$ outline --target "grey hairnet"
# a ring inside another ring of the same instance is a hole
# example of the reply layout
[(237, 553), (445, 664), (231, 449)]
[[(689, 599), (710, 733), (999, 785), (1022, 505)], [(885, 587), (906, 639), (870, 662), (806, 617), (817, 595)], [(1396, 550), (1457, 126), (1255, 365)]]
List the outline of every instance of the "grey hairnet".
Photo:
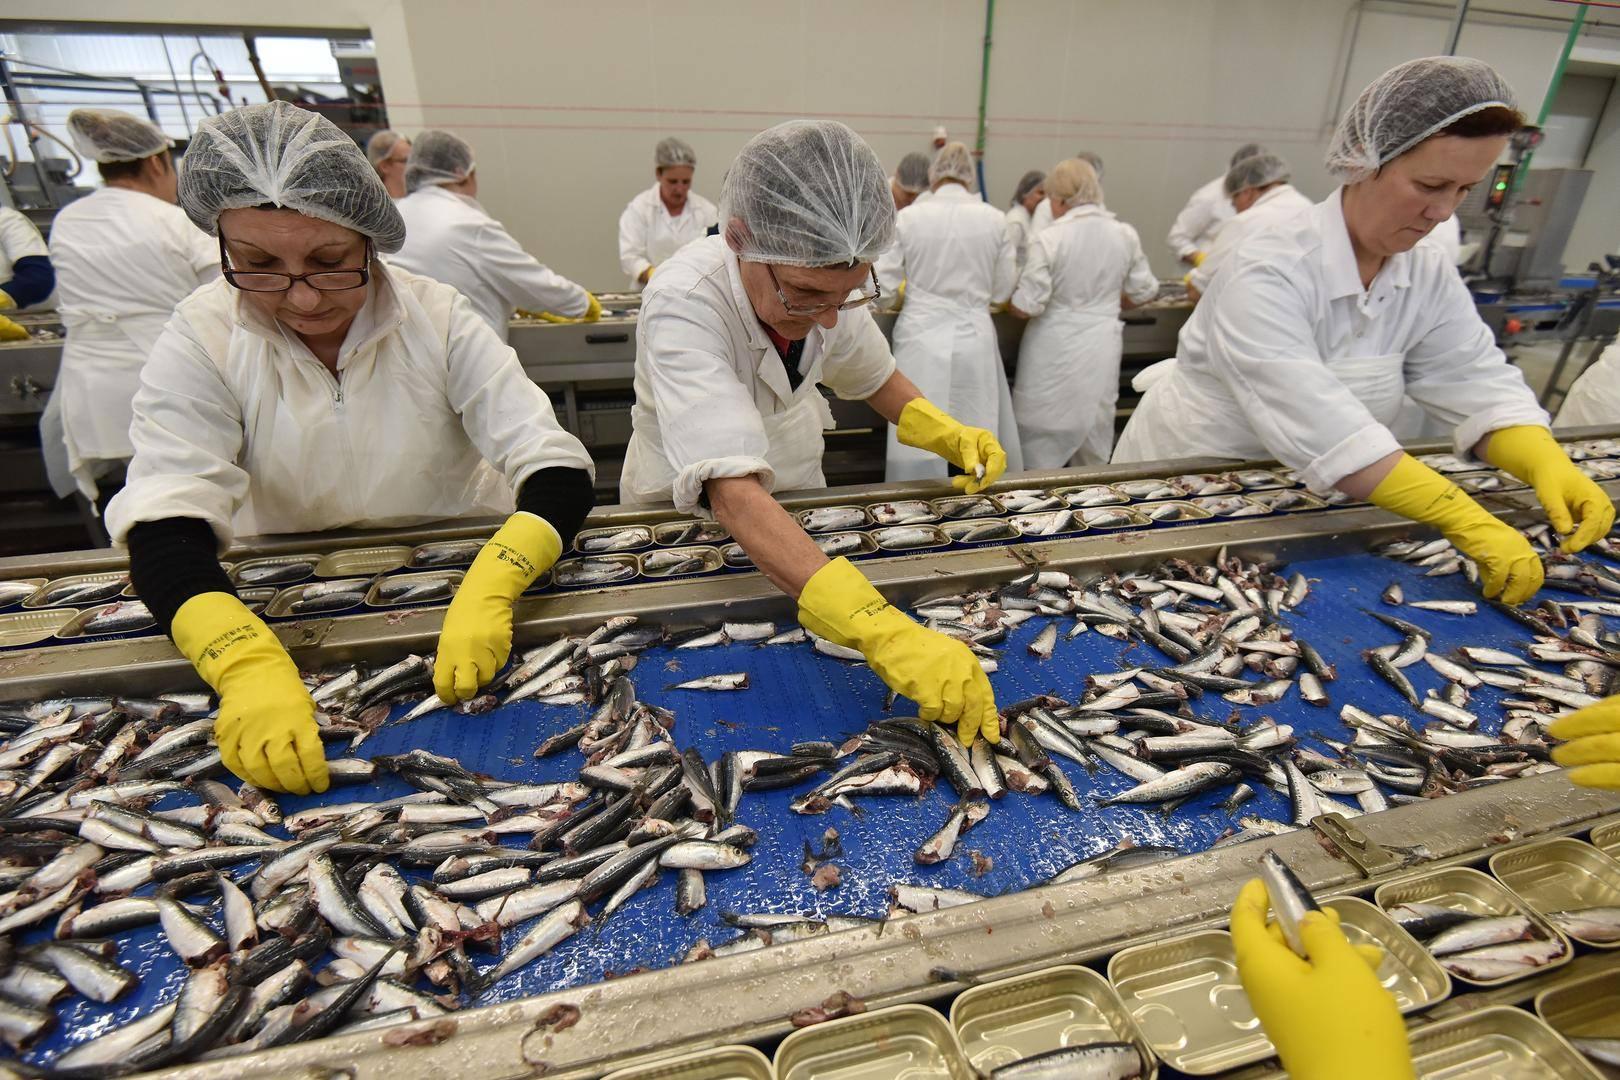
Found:
[(399, 132), (389, 129), (383, 129), (372, 134), (365, 145), (366, 154), (368, 159), (375, 167), (389, 156), (393, 150), (405, 137)]
[(1016, 186), (1010, 205), (1017, 205), (1037, 187), (1043, 183), (1046, 177), (1045, 171), (1037, 170), (1031, 170), (1022, 176)]
[(1287, 162), (1277, 155), (1263, 152), (1238, 161), (1231, 167), (1225, 177), (1224, 190), (1229, 197), (1247, 189), (1256, 188), (1291, 179), (1291, 170)]
[(676, 166), (696, 167), (697, 159), (694, 149), (682, 139), (669, 137), (659, 141), (655, 149), (655, 167), (659, 169)]
[(900, 188), (913, 194), (921, 193), (930, 187), (929, 179), (930, 157), (922, 152), (910, 152), (902, 158), (896, 170), (894, 179)]
[(1088, 150), (1081, 150), (1075, 155), (1076, 159), (1086, 162), (1091, 166), (1098, 181), (1102, 180), (1104, 173), (1103, 161), (1100, 155)]
[(173, 145), (172, 140), (147, 120), (119, 110), (90, 108), (80, 108), (72, 111), (67, 118), (67, 126), (74, 144), (81, 154), (99, 163), (129, 162), (143, 159), (165, 151)]
[(948, 142), (935, 157), (929, 168), (928, 175), (930, 187), (945, 179), (958, 181), (972, 190), (976, 189), (974, 164), (971, 151), (961, 142)]
[(1266, 153), (1266, 149), (1260, 144), (1251, 142), (1241, 145), (1229, 160), (1229, 167), (1237, 165), (1243, 159)]
[(1063, 160), (1056, 165), (1046, 179), (1046, 187), (1049, 196), (1070, 207), (1103, 203), (1103, 193), (1100, 180), (1090, 162), (1077, 158)]
[(431, 129), (421, 133), (413, 142), (411, 152), (405, 168), (404, 183), (407, 195), (422, 187), (458, 183), (467, 179), (475, 169), (476, 165), (470, 145), (456, 135), (444, 130)]
[(406, 233), (403, 220), (377, 174), (355, 142), (328, 119), (281, 100), (243, 107), (202, 120), (180, 164), (179, 201), (194, 224), (210, 235), (217, 235), (217, 219), (225, 210), (270, 204), (350, 228), (371, 238), (378, 252), (393, 253), (401, 247)]
[(846, 125), (835, 121), (794, 120), (774, 126), (748, 140), (728, 170), (721, 188), (720, 217), (728, 243), (745, 260), (808, 267), (850, 266), (872, 261), (893, 243), (896, 212), (888, 181), (877, 155), (863, 139)]
[(1512, 89), (1493, 68), (1481, 61), (1464, 57), (1439, 56), (1412, 60), (1392, 68), (1366, 87), (1340, 120), (1323, 161), (1329, 172), (1351, 183), (1369, 177), (1382, 166), (1462, 118), (1491, 107), (1517, 108)]

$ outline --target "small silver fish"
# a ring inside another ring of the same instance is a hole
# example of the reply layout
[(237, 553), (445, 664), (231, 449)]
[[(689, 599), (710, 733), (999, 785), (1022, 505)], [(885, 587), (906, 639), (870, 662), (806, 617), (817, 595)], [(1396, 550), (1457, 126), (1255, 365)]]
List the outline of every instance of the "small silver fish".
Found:
[(665, 690), (731, 691), (749, 688), (749, 678), (746, 672), (717, 674), (666, 686)]

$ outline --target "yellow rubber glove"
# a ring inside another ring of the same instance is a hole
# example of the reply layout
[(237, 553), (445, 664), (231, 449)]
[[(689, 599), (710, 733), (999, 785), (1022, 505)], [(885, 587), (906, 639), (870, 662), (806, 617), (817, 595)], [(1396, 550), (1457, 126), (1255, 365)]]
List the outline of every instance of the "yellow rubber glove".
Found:
[(1199, 267), (1204, 262), (1207, 257), (1207, 253), (1200, 250), (1194, 252), (1188, 259), (1194, 268)]
[(1543, 564), (1522, 534), (1488, 513), (1456, 485), (1409, 455), (1403, 454), (1395, 467), (1369, 496), (1373, 504), (1419, 522), (1437, 527), (1455, 547), (1474, 560), (1479, 567), (1483, 592), (1488, 597), (1500, 596), (1504, 604), (1517, 605), (1530, 598), (1543, 585)]
[(518, 313), (526, 317), (537, 318), (550, 323), (559, 324), (575, 324), (598, 321), (602, 314), (602, 308), (594, 294), (587, 293), (589, 301), (586, 312), (580, 316), (574, 317), (558, 315), (548, 311), (534, 312), (518, 309)]
[(580, 317), (580, 321), (585, 322), (594, 322), (599, 321), (603, 313), (602, 307), (597, 297), (593, 294), (588, 293), (589, 304), (587, 310), (584, 315)]
[(9, 293), (0, 288), (0, 311), (7, 311), (15, 309), (16, 305), (14, 298)]
[(1284, 943), (1279, 926), (1267, 927), (1268, 893), (1258, 878), (1244, 885), (1233, 908), (1230, 925), (1238, 972), (1251, 1006), (1293, 1080), (1410, 1080), (1414, 1076), (1406, 1030), (1395, 998), (1381, 984), (1369, 956), (1352, 947), (1330, 912), (1308, 912), (1299, 929), (1309, 959), (1298, 956)]
[(1620, 696), (1612, 696), (1556, 720), (1546, 730), (1554, 739), (1566, 741), (1552, 750), (1552, 757), (1556, 763), (1569, 769), (1568, 778), (1577, 785), (1620, 791)]
[(560, 557), (562, 542), (555, 528), (537, 515), (521, 511), (514, 513), (481, 551), (466, 573), (446, 615), (440, 637), (435, 664), (434, 687), (440, 699), (449, 704), (470, 699), (505, 665), (510, 653), (512, 638), (512, 605), (521, 593)]
[[(0, 341), (16, 341), (27, 340), (30, 336), (28, 331), (22, 326), (7, 317), (0, 315)], [(0, 295), (4, 295), (3, 291), (0, 291)]]
[(798, 616), (803, 627), (842, 646), (859, 650), (886, 685), (915, 702), (921, 719), (957, 726), (959, 738), (967, 746), (981, 733), (990, 744), (1000, 741), (999, 718), (988, 679), (973, 653), (961, 642), (923, 627), (890, 605), (875, 588), (846, 558), (836, 558), (810, 578), (799, 597)]
[(171, 625), (172, 640), (221, 699), (213, 731), (224, 765), (237, 776), (263, 789), (303, 794), (328, 790), (328, 772), (324, 749), (314, 717), (316, 708), (290, 656), (265, 624), (230, 593), (212, 592), (191, 597), (176, 613)]
[(1609, 533), (1615, 519), (1615, 506), (1599, 486), (1573, 463), (1547, 428), (1535, 424), (1498, 429), (1489, 436), (1484, 455), (1487, 461), (1533, 487), (1554, 530), (1565, 537), (1561, 549), (1566, 552), (1578, 552)]
[(954, 477), (951, 484), (967, 494), (975, 494), (993, 484), (1006, 471), (1006, 454), (991, 432), (961, 424), (920, 396), (909, 401), (902, 410), (897, 427), (898, 441), (905, 445), (931, 451), (964, 471), (965, 475)]

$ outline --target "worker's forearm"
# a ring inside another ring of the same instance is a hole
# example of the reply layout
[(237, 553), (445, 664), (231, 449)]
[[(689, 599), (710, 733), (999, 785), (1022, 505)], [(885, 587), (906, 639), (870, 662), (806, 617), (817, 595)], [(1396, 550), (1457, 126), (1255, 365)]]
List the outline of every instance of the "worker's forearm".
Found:
[(779, 504), (754, 476), (710, 479), (705, 484), (705, 493), (717, 521), (727, 529), (761, 572), (784, 593), (797, 600), (806, 582), (829, 561), (792, 515)]
[(1363, 468), (1348, 475), (1339, 481), (1335, 486), (1351, 498), (1359, 500), (1367, 500), (1380, 483), (1388, 476), (1403, 455), (1404, 451), (1396, 451)]
[(910, 379), (897, 369), (874, 394), (867, 398), (867, 404), (891, 423), (898, 423), (899, 417), (905, 406), (912, 400), (922, 396), (920, 391)]

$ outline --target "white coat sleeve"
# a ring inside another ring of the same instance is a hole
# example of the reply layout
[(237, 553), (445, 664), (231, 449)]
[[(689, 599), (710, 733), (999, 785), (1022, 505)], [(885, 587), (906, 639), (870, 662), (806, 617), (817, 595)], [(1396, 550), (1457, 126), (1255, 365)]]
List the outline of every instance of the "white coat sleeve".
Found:
[(1176, 218), (1168, 234), (1168, 243), (1178, 258), (1187, 258), (1198, 250), (1197, 240), (1205, 231), (1214, 217), (1214, 209), (1202, 187), (1194, 192)]
[(1439, 315), (1436, 325), (1406, 352), (1404, 367), (1407, 394), (1438, 420), (1454, 428), (1456, 453), (1466, 460), (1473, 446), (1486, 435), (1501, 428), (1519, 425), (1548, 425), (1550, 421), (1518, 368), (1509, 363), (1480, 317), (1468, 291), (1440, 248), (1414, 259), (1413, 276), (1428, 271), (1425, 276), (1436, 283), (1431, 309)]
[(903, 223), (897, 217), (895, 241), (878, 258), (874, 266), (879, 286), (883, 294), (882, 305), (891, 306), (898, 300), (900, 286), (906, 279), (906, 271), (904, 263)]
[(106, 509), (106, 526), (114, 545), (125, 545), (130, 528), (142, 522), (187, 516), (208, 522), (223, 549), (233, 540), (232, 517), (247, 496), (250, 477), (238, 463), (244, 440), (242, 409), (183, 314), (177, 313), (168, 323), (142, 367), (139, 386), (133, 399), (130, 438), (133, 451), (125, 485)]
[(1190, 271), (1187, 282), (1202, 294), (1207, 293), (1218, 270), (1229, 258), (1246, 230), (1240, 223), (1241, 218), (1234, 218), (1221, 229), (1202, 263)]
[(1030, 237), (1025, 264), (1010, 302), (1011, 306), (1030, 316), (1037, 316), (1043, 313), (1051, 299), (1053, 284), (1051, 261), (1052, 253), (1049, 238), (1043, 234)]
[(464, 431), (486, 460), (500, 471), (515, 494), (530, 474), (551, 467), (582, 469), (594, 476), (594, 464), (579, 439), (561, 428), (547, 394), (526, 375), (515, 353), (473, 309), (466, 297), (458, 293), (454, 299), (449, 318), (446, 385), (450, 407), (459, 415)]
[(1001, 242), (993, 272), (991, 299), (992, 305), (999, 305), (1008, 301), (1018, 280), (1019, 269), (1018, 262), (1018, 230), (1009, 222), (1004, 221)]
[(218, 241), (190, 223), (189, 219), (182, 218), (180, 233), (177, 239), (181, 254), (194, 273), (199, 286), (207, 283), (220, 276), (221, 264)]
[(7, 209), (0, 213), (0, 258), (4, 264), (0, 269), (0, 273), (9, 274), (12, 267), (17, 260), (30, 256), (49, 257), (49, 250), (39, 231), (28, 217), (20, 212)]
[(1299, 472), (1302, 480), (1314, 490), (1328, 490), (1348, 475), (1400, 449), (1395, 437), (1331, 371), (1320, 355), (1309, 320), (1310, 300), (1279, 266), (1242, 262), (1227, 269), (1203, 304), (1211, 305), (1206, 360), (1230, 391), (1240, 409), (1232, 424), (1247, 422), (1276, 459)]
[(722, 312), (673, 288), (653, 291), (643, 304), (636, 329), (642, 346), (638, 364), (647, 376), (666, 457), (673, 473), (672, 499), (678, 510), (689, 514), (698, 508), (708, 479), (755, 476), (768, 491), (774, 487), (775, 474), (766, 457), (770, 445), (759, 410), (748, 388), (739, 380), (729, 360), (730, 348)]
[(841, 314), (836, 334), (829, 335), (820, 381), (843, 400), (865, 400), (877, 392), (895, 372), (896, 364), (888, 342), (877, 325), (868, 306)]
[(718, 207), (712, 202), (700, 196), (696, 196), (691, 199), (696, 209), (701, 211), (700, 218), (705, 235), (710, 228), (718, 227)]
[(1134, 304), (1142, 304), (1154, 298), (1158, 292), (1158, 281), (1143, 250), (1139, 236), (1134, 228), (1125, 224), (1127, 258), (1129, 262), (1122, 291)]
[(647, 226), (646, 215), (642, 212), (637, 200), (633, 199), (621, 214), (619, 221), (619, 261), (622, 269), (632, 283), (637, 283), (640, 276), (651, 264), (647, 256)]
[(589, 307), (589, 295), (584, 288), (549, 269), (524, 250), (502, 225), (492, 220), (480, 225), (475, 248), (478, 272), (510, 307), (574, 317), (583, 315)]

